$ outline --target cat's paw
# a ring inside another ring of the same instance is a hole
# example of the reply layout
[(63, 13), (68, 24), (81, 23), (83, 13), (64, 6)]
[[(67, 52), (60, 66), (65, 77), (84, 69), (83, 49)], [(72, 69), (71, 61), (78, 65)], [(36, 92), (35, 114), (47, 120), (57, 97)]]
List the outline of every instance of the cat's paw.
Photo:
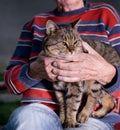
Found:
[(70, 121), (65, 121), (65, 123), (63, 125), (64, 128), (74, 128), (80, 125), (79, 124), (79, 123), (75, 121), (71, 120), (72, 121), (68, 120)]
[(89, 115), (88, 111), (84, 111), (86, 110), (83, 111), (79, 113), (77, 118), (78, 122), (83, 123), (87, 121), (89, 117), (90, 113)]
[(92, 112), (92, 116), (95, 117), (100, 118), (106, 115), (107, 113), (108, 112), (102, 109), (99, 110), (95, 111)]
[(60, 120), (63, 125), (65, 121), (65, 115), (63, 114), (60, 115)]

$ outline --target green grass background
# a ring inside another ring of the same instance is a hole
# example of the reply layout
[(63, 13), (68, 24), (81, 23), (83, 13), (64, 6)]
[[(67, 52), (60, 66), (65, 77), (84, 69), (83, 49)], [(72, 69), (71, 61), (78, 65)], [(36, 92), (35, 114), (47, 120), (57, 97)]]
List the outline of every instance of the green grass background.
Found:
[[(6, 124), (10, 115), (11, 114), (13, 110), (19, 106), (20, 106), (20, 101), (10, 102), (6, 102), (0, 101), (0, 126), (2, 126)], [(4, 81), (4, 73), (0, 73), (0, 81)], [(0, 94), (8, 93), (7, 89), (3, 90), (0, 90)]]
[(20, 102), (16, 101), (18, 102), (10, 102), (4, 103), (6, 102), (0, 102), (0, 125), (5, 125), (6, 124), (9, 117), (13, 110), (19, 106), (20, 106)]

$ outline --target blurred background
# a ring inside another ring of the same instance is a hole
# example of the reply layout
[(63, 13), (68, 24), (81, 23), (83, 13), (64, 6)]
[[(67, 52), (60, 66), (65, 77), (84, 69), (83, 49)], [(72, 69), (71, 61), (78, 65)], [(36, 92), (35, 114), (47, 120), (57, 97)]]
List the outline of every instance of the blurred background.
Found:
[[(0, 59), (0, 70), (3, 70), (8, 62), (9, 59), (14, 49), (18, 38), (21, 30), (24, 24), (31, 19), (34, 15), (39, 13), (42, 12), (50, 10), (55, 8), (55, 0), (34, 0), (36, 1), (30, 0), (0, 0), (0, 17), (1, 15), (0, 22)], [(120, 9), (118, 5), (120, 5), (120, 1), (118, 0), (87, 0), (90, 1), (99, 1), (106, 2), (112, 4), (120, 13)]]
[[(9, 59), (13, 52), (15, 48), (15, 46), (21, 30), (24, 24), (28, 21), (36, 14), (53, 9), (56, 7), (55, 0), (0, 0), (0, 80), (3, 81), (3, 73), (7, 64), (8, 64)], [(4, 125), (6, 122), (9, 115), (13, 109), (19, 105), (19, 98), (16, 99), (14, 96), (13, 99), (9, 97), (6, 93), (6, 90), (0, 90), (0, 125)], [(106, 2), (114, 6), (119, 13), (120, 11), (120, 0), (87, 0), (89, 1), (102, 2)], [(14, 101), (15, 98), (16, 100)], [(6, 95), (6, 98), (5, 96)], [(9, 99), (11, 100), (8, 100)]]

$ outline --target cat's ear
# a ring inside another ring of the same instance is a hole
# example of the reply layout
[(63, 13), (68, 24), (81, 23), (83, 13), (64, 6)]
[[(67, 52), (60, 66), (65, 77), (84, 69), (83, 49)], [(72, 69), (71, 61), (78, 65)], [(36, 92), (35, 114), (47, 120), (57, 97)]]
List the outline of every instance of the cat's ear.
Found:
[(79, 19), (77, 20), (72, 23), (72, 27), (76, 30), (78, 29), (78, 24), (82, 21)]
[(48, 20), (46, 24), (46, 34), (49, 35), (54, 32), (59, 28), (56, 24), (56, 23), (51, 20)]

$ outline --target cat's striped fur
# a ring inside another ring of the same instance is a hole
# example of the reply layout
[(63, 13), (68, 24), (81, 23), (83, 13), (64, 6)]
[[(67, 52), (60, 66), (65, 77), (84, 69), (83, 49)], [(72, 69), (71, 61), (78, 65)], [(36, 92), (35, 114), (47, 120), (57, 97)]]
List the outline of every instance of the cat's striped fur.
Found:
[[(75, 127), (79, 124), (77, 123), (85, 122), (88, 118), (89, 116), (93, 115), (97, 117), (101, 117), (108, 113), (111, 109), (112, 110), (115, 105), (114, 98), (105, 91), (103, 89), (99, 83), (95, 81), (84, 81), (73, 83), (68, 83), (60, 81), (57, 82), (53, 82), (53, 85), (58, 102), (60, 106), (60, 117), (62, 124), (66, 127)], [(83, 52), (84, 52), (82, 45), (82, 40), (86, 41), (87, 42), (99, 53), (109, 62), (115, 65), (120, 65), (120, 59), (117, 53), (113, 48), (106, 44), (96, 40), (92, 40), (88, 38), (84, 37), (81, 38), (77, 31), (77, 26), (78, 22), (76, 23), (64, 26), (57, 26), (53, 21), (49, 20), (48, 19), (46, 26), (46, 36), (43, 42), (43, 49), (44, 53), (46, 56), (57, 57), (65, 56), (66, 57), (70, 55), (79, 54)], [(83, 107), (82, 111), (78, 112), (81, 105), (81, 100), (84, 94), (87, 94), (88, 97), (87, 97), (85, 106)], [(101, 102), (102, 106), (102, 108), (101, 109), (97, 111), (93, 111), (93, 109), (97, 101)]]

